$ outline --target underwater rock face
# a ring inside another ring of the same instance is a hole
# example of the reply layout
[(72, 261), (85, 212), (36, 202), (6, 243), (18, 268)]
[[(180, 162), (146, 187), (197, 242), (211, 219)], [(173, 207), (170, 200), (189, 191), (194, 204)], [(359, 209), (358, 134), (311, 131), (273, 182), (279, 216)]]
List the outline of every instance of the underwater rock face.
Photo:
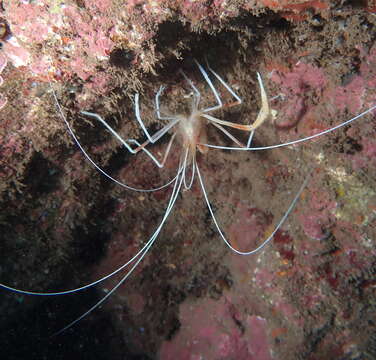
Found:
[(258, 316), (250, 316), (241, 311), (224, 296), (218, 302), (210, 299), (203, 300), (192, 303), (188, 301), (184, 302), (180, 307), (179, 314), (179, 319), (181, 326), (178, 333), (172, 341), (167, 341), (162, 344), (158, 358), (169, 360), (179, 358), (183, 360), (208, 358), (213, 359), (227, 359), (252, 360), (260, 359), (264, 360), (268, 360), (272, 359), (267, 336), (267, 327), (266, 320)]
[[(161, 85), (167, 86), (161, 100), (161, 112), (179, 114), (188, 111), (191, 91), (178, 69), (183, 69), (201, 93), (202, 104), (214, 105), (214, 96), (192, 59), (212, 68), (241, 96), (243, 105), (225, 108), (215, 114), (220, 119), (248, 124), (255, 120), (261, 104), (256, 72), (260, 72), (277, 118), (262, 125), (255, 133), (254, 146), (282, 143), (315, 134), (352, 117), (376, 104), (376, 82), (375, 7), (370, 0), (361, 2), (286, 0), (214, 0), (126, 0), (3, 0), (0, 5), (0, 240), (0, 282), (29, 290), (48, 291), (78, 287), (109, 273), (132, 257), (148, 240), (164, 215), (171, 190), (162, 190), (151, 194), (128, 192), (100, 175), (74, 144), (52, 96), (51, 84), (68, 119), (84, 148), (97, 163), (117, 179), (138, 188), (160, 187), (174, 177), (179, 163), (179, 149), (172, 150), (163, 169), (158, 169), (145, 154), (130, 155), (99, 123), (79, 114), (83, 110), (97, 112), (125, 138), (146, 139), (135, 118), (134, 94), (139, 91), (141, 114), (146, 126), (156, 132), (162, 124), (155, 116), (155, 94)], [(126, 283), (100, 308), (74, 327), (48, 342), (41, 341), (86, 311), (121, 279), (120, 275), (85, 293), (45, 300), (0, 290), (0, 345), (7, 359), (67, 358), (78, 352), (89, 359), (309, 359), (375, 359), (374, 317), (376, 212), (376, 118), (374, 111), (345, 128), (309, 142), (270, 151), (241, 152), (212, 150), (197, 158), (214, 211), (231, 245), (242, 250), (252, 249), (271, 233), (309, 172), (311, 178), (297, 206), (263, 252), (247, 257), (237, 255), (224, 245), (210, 219), (197, 178), (190, 191), (182, 192), (155, 245)], [(231, 140), (209, 129), (210, 143), (232, 146)], [(149, 148), (158, 156), (164, 153), (168, 141), (162, 141)], [(224, 102), (233, 100), (224, 87), (212, 80)], [(246, 143), (244, 134), (233, 132)]]

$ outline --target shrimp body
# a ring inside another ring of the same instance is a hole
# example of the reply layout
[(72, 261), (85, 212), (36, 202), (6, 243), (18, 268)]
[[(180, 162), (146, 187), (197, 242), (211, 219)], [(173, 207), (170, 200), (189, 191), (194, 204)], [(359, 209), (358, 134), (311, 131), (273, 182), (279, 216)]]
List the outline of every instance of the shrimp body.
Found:
[(189, 153), (189, 159), (195, 158), (196, 148), (201, 152), (199, 153), (205, 154), (208, 152), (208, 148), (199, 144), (207, 144), (207, 131), (205, 118), (202, 117), (202, 112), (197, 109), (193, 109), (190, 115), (186, 117), (182, 117), (177, 127), (176, 132), (178, 137), (178, 141), (180, 142), (183, 149), (188, 149)]

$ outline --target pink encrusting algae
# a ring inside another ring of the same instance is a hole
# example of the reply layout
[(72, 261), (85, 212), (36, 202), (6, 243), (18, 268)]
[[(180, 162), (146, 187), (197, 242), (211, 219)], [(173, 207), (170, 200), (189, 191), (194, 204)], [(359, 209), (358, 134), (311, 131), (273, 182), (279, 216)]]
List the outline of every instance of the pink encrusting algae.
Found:
[[(4, 80), (1, 74), (4, 70), (7, 64), (7, 60), (5, 56), (2, 54), (0, 54), (0, 86), (3, 84)], [(0, 95), (0, 111), (7, 103), (7, 98), (2, 95)]]
[[(181, 327), (177, 336), (171, 341), (167, 341), (163, 343), (159, 353), (160, 358), (166, 360), (170, 360), (178, 358), (184, 360), (190, 360), (208, 358), (215, 360), (229, 359), (250, 360), (272, 360), (267, 331), (267, 320), (258, 316), (246, 314), (235, 305), (228, 301), (224, 297), (217, 301), (209, 299), (192, 302), (187, 301), (182, 304), (179, 309), (179, 319), (181, 323)], [(241, 328), (238, 324), (243, 324)]]

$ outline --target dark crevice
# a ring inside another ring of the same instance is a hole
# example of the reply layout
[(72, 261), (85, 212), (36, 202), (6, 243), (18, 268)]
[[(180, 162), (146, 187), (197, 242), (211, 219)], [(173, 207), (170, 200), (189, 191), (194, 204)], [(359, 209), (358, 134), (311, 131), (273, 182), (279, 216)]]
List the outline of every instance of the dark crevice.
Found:
[(25, 307), (20, 304), (17, 318), (9, 321), (1, 321), (0, 332), (0, 346), (2, 350), (2, 358), (8, 360), (17, 360), (26, 358), (31, 360), (50, 359), (60, 360), (74, 358), (79, 354), (80, 359), (93, 359), (93, 353), (96, 360), (104, 359), (135, 359), (126, 348), (119, 335), (116, 331), (108, 314), (98, 309), (94, 313), (81, 320), (79, 324), (66, 330), (60, 334), (52, 336), (58, 331), (86, 311), (90, 305), (99, 300), (99, 296), (95, 290), (88, 290), (72, 296), (65, 296), (40, 299), (34, 307)]
[(109, 63), (113, 66), (124, 69), (128, 69), (130, 66), (135, 57), (135, 56), (134, 52), (129, 50), (118, 48), (113, 50), (110, 54), (110, 56)]
[(27, 188), (27, 192), (35, 196), (44, 194), (49, 193), (57, 189), (59, 182), (60, 170), (51, 162), (47, 159), (43, 157), (41, 153), (35, 153), (34, 158), (30, 161), (29, 166), (26, 172), (24, 183)]

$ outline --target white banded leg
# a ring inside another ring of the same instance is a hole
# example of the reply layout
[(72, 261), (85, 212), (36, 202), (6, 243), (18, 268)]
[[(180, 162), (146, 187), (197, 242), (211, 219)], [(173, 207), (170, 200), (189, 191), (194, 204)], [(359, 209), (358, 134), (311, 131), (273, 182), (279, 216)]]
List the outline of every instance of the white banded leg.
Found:
[(324, 135), (334, 131), (342, 127), (346, 126), (355, 121), (361, 118), (367, 114), (372, 112), (372, 111), (376, 110), (376, 104), (352, 118), (335, 126), (312, 135), (299, 139), (287, 142), (273, 145), (256, 147), (249, 147), (245, 148), (239, 147), (231, 147), (215, 145), (207, 144), (198, 144), (210, 148), (221, 149), (226, 150), (249, 151), (253, 151), (268, 150), (298, 144)]
[(223, 105), (219, 95), (212, 82), (209, 77), (207, 73), (201, 65), (195, 59), (195, 62), (197, 65), (201, 73), (208, 84), (211, 90), (214, 95), (217, 102), (217, 105), (202, 110), (202, 112), (208, 112), (216, 110), (222, 108)]
[(207, 61), (207, 66), (208, 68), (213, 74), (229, 92), (236, 100), (236, 101), (229, 104), (225, 104), (226, 107), (231, 106), (240, 105), (242, 102), (241, 98), (240, 98), (230, 86), (211, 68), (208, 62)]
[(176, 135), (176, 133), (174, 133), (171, 137), (168, 144), (161, 162), (157, 160), (155, 156), (147, 149), (146, 150), (146, 145), (150, 143), (148, 141), (141, 145), (137, 140), (133, 139), (128, 139), (128, 142), (135, 144), (138, 146), (134, 151), (137, 153), (141, 150), (145, 152), (154, 162), (159, 168), (163, 168), (164, 165), (170, 151), (173, 142)]
[[(145, 148), (148, 143), (148, 141), (142, 145), (137, 141), (135, 139), (131, 139), (125, 140), (101, 117), (98, 114), (85, 111), (83, 111), (80, 113), (94, 118), (103, 124), (110, 132), (113, 136), (117, 139), (126, 147), (128, 151), (134, 154), (138, 153), (141, 150), (145, 152), (158, 167), (163, 167), (162, 163), (158, 161), (155, 157), (150, 151)], [(157, 141), (161, 137), (181, 119), (175, 119), (172, 121), (157, 132), (155, 135), (157, 135)], [(170, 149), (174, 136), (172, 136), (169, 145), (167, 149), (167, 154)], [(130, 146), (130, 143), (138, 145), (135, 149)]]
[(197, 88), (193, 83), (191, 79), (189, 79), (187, 75), (181, 70), (178, 72), (180, 72), (191, 87), (194, 93), (194, 107), (197, 108), (198, 108), (199, 103), (201, 98), (201, 95)]
[(155, 96), (155, 100), (156, 112), (158, 119), (163, 120), (172, 120), (176, 118), (172, 117), (162, 116), (160, 112), (160, 99), (159, 101), (160, 96), (164, 90), (165, 88), (166, 87), (162, 85), (159, 89)]
[(181, 120), (178, 118), (171, 118), (171, 119), (170, 123), (165, 126), (161, 129), (157, 131), (154, 135), (150, 135), (143, 122), (140, 115), (139, 99), (139, 95), (137, 92), (135, 95), (135, 115), (138, 122), (140, 126), (150, 142), (154, 143), (158, 140), (165, 134), (175, 125)]
[(220, 125), (217, 123), (213, 121), (210, 121), (209, 123), (216, 127), (222, 132), (229, 138), (238, 145), (242, 147), (245, 147), (245, 145), (243, 144), (235, 137)]
[[(165, 184), (161, 186), (154, 188), (148, 189), (144, 189), (132, 187), (118, 180), (113, 177), (95, 162), (85, 150), (78, 139), (68, 121), (58, 100), (55, 91), (50, 81), (50, 87), (59, 113), (74, 141), (80, 150), (89, 162), (103, 175), (120, 186), (126, 189), (139, 192), (152, 192), (157, 191), (163, 189), (167, 187), (175, 181), (176, 177), (170, 180)], [(9, 287), (10, 290), (21, 293), (27, 293), (29, 292), (18, 289)]]

